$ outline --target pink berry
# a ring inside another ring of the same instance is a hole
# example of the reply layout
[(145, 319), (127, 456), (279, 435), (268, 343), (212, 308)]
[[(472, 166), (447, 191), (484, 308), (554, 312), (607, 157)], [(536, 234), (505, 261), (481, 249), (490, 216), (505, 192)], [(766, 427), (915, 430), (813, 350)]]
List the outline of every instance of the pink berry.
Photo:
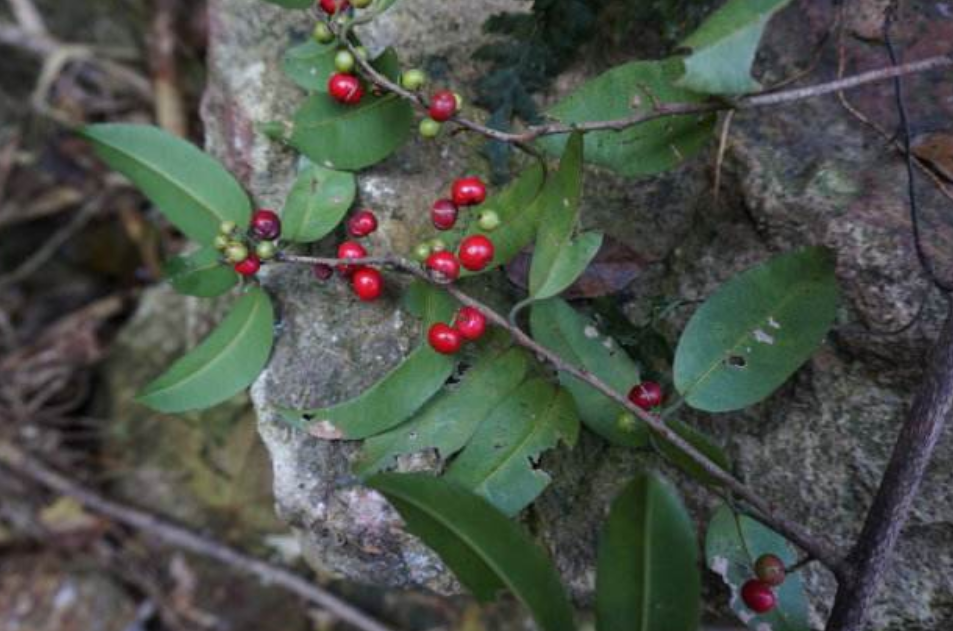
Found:
[(636, 406), (647, 411), (656, 407), (662, 403), (662, 391), (661, 387), (658, 383), (650, 381), (645, 381), (636, 385), (629, 391), (628, 396), (629, 400)]
[(338, 10), (346, 10), (349, 6), (348, 0), (320, 0), (319, 4), (323, 11), (330, 15), (334, 15)]
[(432, 325), (428, 332), (428, 342), (434, 350), (442, 354), (454, 354), (459, 351), (463, 343), (463, 337), (459, 331), (444, 323), (437, 323)]
[(460, 268), (460, 263), (453, 253), (444, 250), (432, 253), (426, 260), (425, 264), (427, 268), (441, 275), (447, 280), (451, 281), (459, 278)]
[(353, 215), (348, 222), (348, 230), (351, 235), (356, 238), (362, 238), (367, 236), (376, 231), (378, 227), (378, 223), (375, 214), (368, 210), (362, 210)]
[(458, 209), (450, 199), (438, 199), (433, 205), (431, 211), (431, 217), (434, 227), (439, 230), (448, 230), (453, 228), (456, 223), (458, 215)]
[(259, 258), (255, 255), (251, 255), (234, 266), (235, 271), (241, 275), (246, 277), (255, 275), (260, 270), (261, 262)]
[(480, 178), (473, 176), (455, 180), (452, 187), (452, 202), (458, 206), (468, 206), (481, 204), (486, 199), (487, 193), (486, 185)]
[(364, 267), (357, 270), (353, 275), (351, 279), (352, 287), (359, 299), (363, 301), (372, 301), (378, 298), (382, 294), (384, 284), (382, 275), (378, 270), (368, 267)]
[[(350, 241), (345, 241), (339, 245), (337, 253), (337, 258), (342, 259), (361, 259), (367, 257), (367, 252), (365, 248), (356, 242)], [(342, 275), (349, 276), (355, 272), (360, 266), (340, 264), (337, 269)]]
[(459, 258), (460, 262), (464, 268), (470, 271), (480, 271), (487, 267), (492, 260), (495, 254), (495, 249), (491, 240), (485, 236), (480, 234), (467, 237), (461, 243), (459, 247)]
[(253, 235), (258, 239), (266, 241), (271, 241), (276, 239), (280, 236), (281, 230), (281, 224), (280, 217), (274, 211), (262, 209), (255, 212), (252, 217), (250, 224), (250, 228)]
[(458, 104), (456, 95), (452, 91), (446, 90), (434, 93), (431, 97), (429, 111), (430, 118), (438, 122), (444, 122), (450, 119), (456, 113)]
[(330, 76), (328, 84), (328, 92), (332, 98), (343, 104), (352, 105), (359, 103), (361, 101), (364, 92), (359, 79), (353, 75), (341, 73), (336, 73)]
[(470, 306), (463, 306), (457, 313), (454, 322), (454, 327), (466, 340), (475, 341), (481, 338), (485, 332), (487, 325), (487, 321), (486, 317), (482, 312), (475, 308)]
[(775, 608), (777, 602), (777, 598), (769, 585), (757, 579), (751, 579), (742, 586), (741, 593), (742, 599), (746, 606), (754, 612), (759, 614), (768, 612)]

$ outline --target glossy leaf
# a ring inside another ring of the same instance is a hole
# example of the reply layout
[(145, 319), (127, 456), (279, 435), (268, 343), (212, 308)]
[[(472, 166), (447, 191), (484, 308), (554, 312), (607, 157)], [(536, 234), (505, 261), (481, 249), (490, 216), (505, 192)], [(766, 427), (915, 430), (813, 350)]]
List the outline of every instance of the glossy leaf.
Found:
[[(668, 60), (631, 62), (617, 67), (586, 83), (548, 111), (548, 115), (566, 123), (618, 119), (640, 113), (651, 113), (655, 103), (696, 102), (703, 100), (704, 96), (675, 86), (674, 82), (682, 75), (681, 59), (673, 58)], [(713, 114), (667, 117), (639, 124), (622, 131), (588, 132), (585, 137), (585, 153), (587, 161), (607, 167), (625, 176), (640, 176), (653, 174), (673, 168), (702, 149), (713, 135), (715, 120)], [(553, 155), (561, 153), (568, 139), (567, 134), (542, 138), (541, 147)]]
[(326, 93), (329, 78), (335, 71), (334, 58), (339, 49), (335, 43), (323, 44), (316, 42), (311, 38), (303, 43), (289, 49), (282, 58), (282, 68), (286, 75), (299, 86), (309, 91)]
[(456, 387), (445, 391), (428, 403), (415, 418), (385, 433), (372, 437), (365, 442), (356, 469), (357, 474), (367, 475), (391, 466), (397, 456), (435, 449), (441, 457), (448, 458), (466, 445), (477, 430), (505, 398), (523, 382), (530, 363), (524, 351), (511, 349), (498, 353), (485, 354), (464, 376)]
[(176, 257), (166, 262), (163, 268), (164, 274), (176, 291), (181, 294), (199, 297), (208, 298), (219, 296), (227, 292), (237, 285), (239, 281), (239, 276), (232, 267), (221, 262), (221, 253), (213, 248), (204, 248), (190, 254)]
[(579, 428), (579, 422), (573, 401), (568, 392), (541, 379), (527, 381), (504, 398), (480, 426), (466, 447), (453, 462), (445, 474), (447, 479), (458, 483), (485, 498), (507, 515), (514, 515), (531, 503), (546, 487), (551, 479), (547, 473), (535, 466), (542, 452), (554, 448), (561, 441), (569, 446), (575, 445)]
[(361, 169), (382, 161), (403, 145), (411, 134), (413, 119), (412, 106), (392, 93), (379, 97), (367, 93), (359, 105), (346, 105), (338, 103), (327, 95), (318, 93), (311, 96), (296, 113), (288, 142), (315, 163), (331, 169), (352, 171)]
[(751, 70), (757, 48), (766, 25), (772, 15), (787, 4), (791, 0), (729, 0), (703, 22), (700, 27), (682, 42), (682, 46), (692, 49), (692, 54), (684, 60), (685, 74), (678, 82), (680, 86), (701, 93), (725, 95), (742, 94), (759, 90), (761, 86), (751, 76)]
[(238, 300), (227, 316), (200, 345), (178, 360), (161, 376), (146, 387), (136, 398), (139, 402), (160, 412), (173, 413), (210, 407), (226, 400), (251, 385), (266, 365), (272, 349), (274, 334), (274, 312), (270, 298), (261, 288), (253, 287)]
[(796, 371), (822, 342), (835, 317), (837, 305), (837, 287), (832, 253), (822, 248), (811, 247), (782, 255), (731, 279), (703, 304), (692, 317), (680, 339), (674, 362), (674, 381), (677, 389), (691, 406), (705, 411), (718, 412), (740, 409), (766, 398)]
[(80, 134), (92, 143), (96, 154), (112, 168), (129, 178), (149, 200), (153, 202), (172, 224), (193, 240), (203, 244), (210, 244), (218, 232), (220, 224), (225, 221), (232, 221), (241, 226), (247, 225), (251, 212), (251, 203), (242, 188), (220, 163), (190, 143), (156, 127), (130, 124), (98, 124), (85, 127)]
[(332, 170), (316, 165), (309, 165), (301, 171), (287, 198), (282, 214), (282, 238), (293, 242), (306, 243), (317, 241), (324, 237), (337, 227), (353, 203), (356, 195), (356, 184), (354, 174)]
[(493, 600), (501, 589), (507, 589), (527, 606), (541, 631), (574, 631), (572, 608), (553, 565), (541, 548), (514, 523), (479, 496), (449, 482), (423, 474), (380, 474), (368, 480), (368, 486), (382, 493), (403, 517), (408, 531), (419, 537), (436, 552), (462, 583), (481, 601)]
[[(619, 345), (609, 337), (604, 336), (593, 323), (577, 312), (566, 302), (555, 298), (533, 304), (530, 321), (533, 338), (572, 365), (588, 370), (617, 391), (624, 393), (641, 381), (638, 367)], [(574, 377), (560, 372), (559, 380), (574, 397), (581, 420), (592, 430), (615, 444), (638, 447), (645, 446), (649, 440), (647, 427), (639, 420), (631, 430), (620, 427), (618, 421), (625, 408)]]
[[(456, 363), (453, 358), (436, 352), (425, 341), (388, 374), (358, 397), (330, 407), (301, 411), (286, 409), (280, 411), (281, 417), (288, 423), (298, 427), (329, 423), (349, 439), (362, 439), (385, 431), (400, 424), (412, 415), (439, 391), (453, 372)], [(445, 293), (436, 288), (417, 283), (415, 291), (421, 303), (424, 337), (430, 324), (439, 321), (447, 321), (453, 314), (454, 304)]]
[[(691, 426), (676, 419), (669, 419), (665, 423), (682, 438), (720, 467), (727, 473), (731, 473), (731, 463), (726, 453), (713, 439), (703, 432)], [(652, 442), (658, 452), (677, 467), (703, 484), (714, 485), (720, 484), (717, 480), (683, 452), (661, 438), (653, 432), (651, 436)]]
[(754, 576), (753, 566), (758, 557), (764, 554), (775, 554), (789, 567), (798, 560), (791, 547), (784, 538), (754, 519), (734, 512), (727, 506), (721, 506), (714, 515), (707, 530), (705, 547), (708, 567), (722, 578), (731, 591), (730, 606), (742, 622), (754, 631), (769, 629), (773, 631), (809, 631), (808, 606), (802, 579), (800, 573), (789, 573), (783, 584), (774, 589), (779, 605), (767, 614), (756, 614), (745, 606), (740, 596), (741, 586)]
[(597, 631), (697, 631), (700, 621), (701, 578), (698, 563), (698, 547), (693, 523), (676, 491), (670, 485), (654, 475), (641, 474), (626, 486), (613, 503), (599, 545), (596, 593)]

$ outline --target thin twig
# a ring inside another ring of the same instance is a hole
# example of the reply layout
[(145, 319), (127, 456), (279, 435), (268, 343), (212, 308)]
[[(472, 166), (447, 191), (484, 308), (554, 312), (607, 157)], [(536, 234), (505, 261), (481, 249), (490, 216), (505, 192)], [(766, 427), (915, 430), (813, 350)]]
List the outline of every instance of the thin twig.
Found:
[(0, 442), (0, 464), (28, 479), (60, 494), (69, 496), (91, 510), (152, 537), (163, 543), (224, 564), (240, 572), (257, 578), (265, 583), (278, 586), (324, 609), (340, 620), (364, 631), (394, 631), (389, 627), (372, 618), (352, 605), (309, 581), (285, 569), (256, 558), (152, 514), (111, 500), (55, 471), (10, 442)]

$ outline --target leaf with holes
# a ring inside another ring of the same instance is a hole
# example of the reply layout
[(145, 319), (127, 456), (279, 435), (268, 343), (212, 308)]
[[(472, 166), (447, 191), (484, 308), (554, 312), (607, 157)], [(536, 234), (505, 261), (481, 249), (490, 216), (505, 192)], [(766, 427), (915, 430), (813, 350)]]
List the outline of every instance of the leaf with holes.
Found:
[(541, 631), (574, 631), (573, 611), (554, 566), (540, 547), (515, 524), (480, 497), (454, 484), (423, 474), (380, 474), (370, 479), (367, 485), (383, 494), (402, 516), (408, 530), (435, 551), (461, 582), (479, 600), (485, 602), (492, 600), (504, 589), (508, 590), (528, 607)]
[(309, 165), (302, 169), (287, 198), (281, 214), (282, 222), (282, 238), (293, 242), (306, 243), (317, 241), (324, 237), (337, 227), (351, 206), (356, 196), (356, 182), (353, 174), (329, 169), (316, 165)]
[(626, 486), (613, 503), (599, 543), (596, 585), (597, 631), (697, 631), (700, 621), (701, 578), (698, 564), (698, 546), (693, 522), (674, 488), (655, 475), (641, 474)]
[(266, 364), (272, 349), (274, 334), (274, 312), (270, 298), (262, 289), (254, 287), (238, 300), (228, 315), (200, 345), (176, 362), (161, 376), (147, 386), (137, 397), (137, 401), (160, 412), (173, 413), (210, 407), (226, 400), (251, 385)]
[(213, 248), (204, 248), (187, 255), (175, 257), (164, 264), (163, 273), (177, 292), (186, 295), (207, 298), (217, 297), (229, 291), (239, 283), (239, 276), (231, 266), (222, 263), (220, 252)]
[(838, 290), (834, 273), (834, 258), (831, 252), (819, 247), (811, 247), (779, 256), (728, 281), (696, 311), (680, 338), (674, 361), (674, 384), (691, 407), (711, 412), (720, 412), (740, 409), (766, 398), (794, 373), (811, 355), (822, 342), (836, 315)]
[(400, 424), (412, 415), (439, 391), (453, 372), (456, 362), (453, 358), (436, 352), (425, 342), (426, 331), (433, 322), (447, 321), (453, 314), (454, 304), (445, 292), (417, 281), (413, 293), (423, 321), (424, 338), (419, 346), (392, 371), (358, 397), (333, 406), (302, 411), (287, 409), (280, 410), (280, 416), (285, 422), (302, 429), (330, 424), (347, 439), (362, 439), (385, 431)]
[(463, 451), (454, 460), (445, 475), (449, 479), (481, 495), (506, 514), (512, 516), (530, 504), (546, 487), (552, 478), (536, 466), (541, 453), (555, 447), (561, 441), (570, 447), (574, 446), (578, 435), (579, 423), (574, 403), (568, 392), (541, 379), (534, 379), (525, 382), (500, 401), (497, 406), (479, 427)]
[(765, 27), (772, 16), (791, 0), (729, 0), (703, 22), (681, 45), (692, 50), (692, 54), (685, 59), (685, 75), (677, 81), (679, 86), (699, 93), (733, 95), (755, 92), (762, 86), (750, 76), (756, 51)]
[[(731, 473), (731, 463), (726, 453), (713, 439), (703, 432), (691, 426), (676, 419), (670, 419), (665, 422), (673, 431), (726, 472)], [(656, 450), (677, 467), (703, 484), (712, 485), (720, 485), (716, 479), (682, 451), (663, 439), (653, 432), (651, 436), (652, 443)]]
[(426, 405), (415, 418), (385, 433), (372, 437), (365, 442), (355, 470), (359, 475), (367, 475), (394, 465), (396, 456), (435, 449), (441, 457), (446, 459), (464, 447), (501, 401), (521, 384), (529, 367), (528, 356), (517, 348), (484, 354), (474, 367), (464, 374), (460, 383), (455, 388), (449, 388)]
[(799, 573), (789, 573), (783, 584), (774, 589), (778, 602), (776, 609), (764, 614), (756, 614), (745, 606), (740, 596), (741, 587), (748, 580), (754, 578), (754, 564), (758, 557), (764, 554), (775, 554), (789, 567), (798, 561), (791, 547), (784, 538), (752, 518), (734, 512), (727, 506), (721, 506), (714, 515), (708, 527), (705, 544), (708, 567), (722, 578), (731, 591), (730, 606), (741, 621), (754, 631), (769, 629), (773, 631), (808, 631), (808, 606), (802, 578)]
[[(639, 370), (635, 363), (613, 339), (603, 335), (595, 325), (564, 301), (554, 298), (534, 304), (531, 311), (530, 324), (534, 339), (572, 365), (590, 372), (618, 392), (625, 393), (634, 385), (641, 382)], [(574, 397), (581, 420), (592, 430), (615, 444), (641, 448), (649, 443), (648, 428), (640, 420), (630, 429), (620, 426), (619, 420), (625, 408), (588, 385), (565, 373), (560, 373), (559, 380)]]
[(153, 202), (172, 224), (193, 240), (203, 244), (211, 244), (222, 222), (232, 221), (241, 226), (247, 225), (251, 215), (251, 203), (242, 188), (220, 163), (190, 143), (155, 127), (129, 124), (98, 124), (85, 127), (80, 134), (92, 143), (96, 154), (112, 168), (129, 178), (149, 200)]

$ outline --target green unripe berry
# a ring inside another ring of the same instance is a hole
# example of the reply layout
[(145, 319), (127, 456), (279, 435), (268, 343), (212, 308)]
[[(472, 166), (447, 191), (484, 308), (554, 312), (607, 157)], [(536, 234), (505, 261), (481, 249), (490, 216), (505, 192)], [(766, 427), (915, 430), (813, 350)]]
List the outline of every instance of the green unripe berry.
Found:
[(213, 244), (215, 248), (220, 251), (224, 251), (228, 247), (230, 243), (229, 239), (224, 235), (219, 235), (214, 238)]
[(637, 428), (637, 420), (635, 416), (629, 412), (623, 411), (619, 416), (616, 422), (617, 429), (627, 433), (632, 432)]
[(230, 235), (236, 230), (237, 226), (235, 222), (231, 221), (227, 221), (220, 224), (219, 232), (223, 235)]
[(313, 39), (317, 42), (323, 44), (329, 43), (335, 39), (335, 37), (333, 33), (326, 23), (322, 22), (318, 22), (315, 27), (312, 34)]
[(275, 243), (270, 241), (262, 241), (256, 247), (256, 255), (262, 260), (269, 260), (275, 257), (277, 253), (277, 247)]
[(356, 55), (362, 60), (366, 61), (369, 56), (368, 52), (366, 48), (362, 46), (356, 46), (355, 51)]
[(334, 59), (334, 65), (337, 71), (343, 73), (351, 73), (355, 66), (355, 58), (348, 50), (342, 50), (337, 52)]
[(414, 248), (412, 253), (412, 257), (419, 262), (424, 262), (432, 253), (432, 249), (428, 243), (424, 242), (419, 244)]
[(225, 251), (225, 256), (228, 261), (232, 263), (239, 263), (245, 260), (248, 256), (248, 249), (244, 244), (237, 242), (230, 242)]
[(439, 134), (442, 128), (442, 124), (428, 117), (421, 120), (419, 127), (419, 132), (422, 137), (427, 138), (434, 138)]
[(445, 241), (439, 238), (433, 238), (427, 242), (432, 252), (438, 252), (442, 251), (447, 250), (447, 245)]
[(459, 111), (463, 108), (464, 102), (463, 97), (458, 93), (454, 92), (454, 96), (456, 101), (457, 107), (457, 111)]
[(496, 211), (489, 209), (480, 210), (478, 217), (478, 225), (480, 229), (487, 232), (491, 232), (497, 229), (501, 223), (500, 217)]
[(424, 72), (419, 69), (411, 69), (402, 73), (400, 80), (401, 84), (406, 90), (413, 91), (419, 90), (426, 84), (427, 78)]

